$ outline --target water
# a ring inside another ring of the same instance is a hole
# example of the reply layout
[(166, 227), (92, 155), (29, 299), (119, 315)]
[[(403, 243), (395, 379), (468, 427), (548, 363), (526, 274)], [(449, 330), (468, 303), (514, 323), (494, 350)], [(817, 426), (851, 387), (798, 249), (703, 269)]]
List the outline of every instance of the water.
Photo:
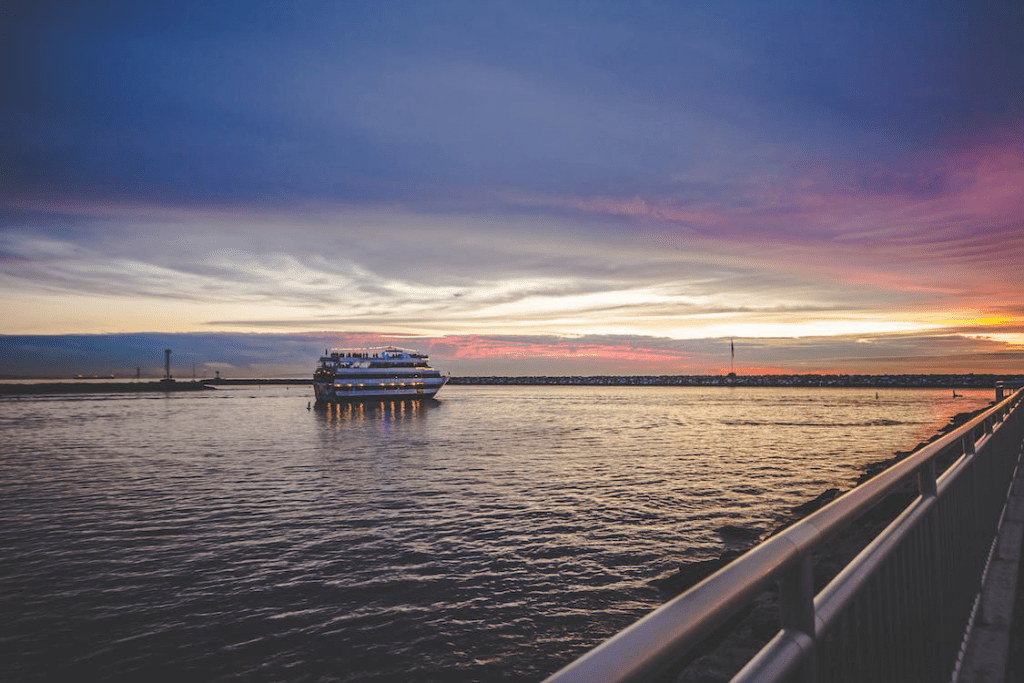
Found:
[(636, 387), (448, 387), (436, 403), (351, 407), (323, 412), (306, 410), (310, 391), (300, 387), (241, 387), (196, 394), (33, 397), (0, 400), (0, 607), (0, 679), (453, 681), (538, 680), (660, 604), (664, 598), (650, 583), (689, 560), (716, 557), (730, 542), (718, 532), (727, 524), (766, 531), (796, 505), (830, 487), (849, 488), (863, 465), (911, 448), (935, 432), (954, 414), (989, 404), (991, 391), (965, 391), (964, 399), (929, 390), (875, 390)]

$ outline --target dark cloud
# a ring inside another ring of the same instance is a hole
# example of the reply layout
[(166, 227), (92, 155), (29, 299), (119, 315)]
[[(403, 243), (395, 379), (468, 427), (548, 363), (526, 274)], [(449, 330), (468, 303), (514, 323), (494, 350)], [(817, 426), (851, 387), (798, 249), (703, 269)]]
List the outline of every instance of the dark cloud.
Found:
[[(981, 125), (990, 130), (1014, 121), (1022, 85), (1006, 70), (1020, 64), (1024, 50), (1011, 27), (1020, 25), (1021, 8), (1013, 3), (824, 7), (752, 3), (693, 6), (650, 2), (624, 11), (616, 3), (595, 3), (571, 12), (557, 4), (392, 3), (365, 7), (333, 3), (43, 3), (11, 4), (2, 48), (0, 137), (8, 155), (6, 186), (17, 195), (57, 192), (113, 198), (271, 205), (306, 197), (365, 202), (400, 199), (425, 202), (439, 190), (507, 186), (536, 191), (630, 192), (663, 186), (670, 175), (697, 168), (721, 177), (723, 165), (750, 164), (763, 146), (807, 145), (819, 155), (838, 143), (840, 156), (859, 147), (887, 158), (919, 137), (956, 139)], [(932, 191), (935, 178), (891, 180), (916, 191)]]
[[(837, 6), (800, 3), (423, 3), (241, 2), (43, 2), (4, 2), (0, 41), (0, 271), (7, 331), (124, 329), (115, 309), (159, 309), (168, 329), (367, 329), (469, 334), (502, 330), (578, 333), (613, 330), (684, 337), (761, 326), (770, 334), (945, 326), (966, 334), (1015, 334), (1014, 322), (966, 324), (933, 321), (1013, 308), (1020, 294), (1011, 282), (1024, 255), (1019, 197), (1024, 171), (1017, 130), (1024, 105), (1020, 3)], [(908, 359), (895, 339), (845, 346), (823, 342), (839, 365), (868, 348)], [(829, 360), (797, 341), (768, 345), (764, 358), (802, 347), (814, 363)], [(684, 352), (702, 357), (695, 341)]]

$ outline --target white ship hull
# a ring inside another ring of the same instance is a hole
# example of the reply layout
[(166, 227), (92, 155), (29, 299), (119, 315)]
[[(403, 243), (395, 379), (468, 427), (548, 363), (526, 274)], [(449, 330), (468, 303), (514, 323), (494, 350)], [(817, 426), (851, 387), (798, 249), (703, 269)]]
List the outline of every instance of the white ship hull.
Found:
[(339, 402), (385, 400), (425, 398), (433, 398), (447, 380), (443, 377), (439, 383), (434, 383), (430, 385), (414, 386), (371, 385), (351, 386), (346, 383), (342, 384), (336, 383), (313, 384), (317, 402)]
[(437, 371), (429, 366), (425, 355), (393, 347), (378, 350), (330, 351), (322, 357), (314, 375), (314, 390), (317, 404), (404, 400), (432, 399), (448, 380)]

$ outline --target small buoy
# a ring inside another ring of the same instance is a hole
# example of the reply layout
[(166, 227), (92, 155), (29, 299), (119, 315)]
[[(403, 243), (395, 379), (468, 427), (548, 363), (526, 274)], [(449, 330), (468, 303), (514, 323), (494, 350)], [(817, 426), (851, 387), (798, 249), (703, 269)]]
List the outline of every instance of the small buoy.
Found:
[(309, 402), (307, 402), (307, 410), (310, 410), (311, 408), (311, 403)]

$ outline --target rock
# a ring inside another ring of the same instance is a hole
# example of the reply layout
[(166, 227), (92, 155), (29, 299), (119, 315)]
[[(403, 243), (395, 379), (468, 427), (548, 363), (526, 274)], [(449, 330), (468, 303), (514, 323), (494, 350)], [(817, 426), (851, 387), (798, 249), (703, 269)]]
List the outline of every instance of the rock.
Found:
[(726, 541), (749, 541), (759, 538), (761, 534), (761, 530), (737, 525), (728, 524), (720, 527), (715, 532)]
[(815, 498), (802, 504), (792, 507), (791, 512), (796, 515), (805, 516), (819, 509), (839, 496), (840, 492), (839, 488), (830, 488), (823, 492)]
[(666, 577), (656, 579), (651, 583), (665, 594), (666, 598), (678, 595), (701, 581), (739, 556), (740, 551), (726, 551), (717, 558), (707, 560), (691, 562), (683, 565), (674, 573)]

